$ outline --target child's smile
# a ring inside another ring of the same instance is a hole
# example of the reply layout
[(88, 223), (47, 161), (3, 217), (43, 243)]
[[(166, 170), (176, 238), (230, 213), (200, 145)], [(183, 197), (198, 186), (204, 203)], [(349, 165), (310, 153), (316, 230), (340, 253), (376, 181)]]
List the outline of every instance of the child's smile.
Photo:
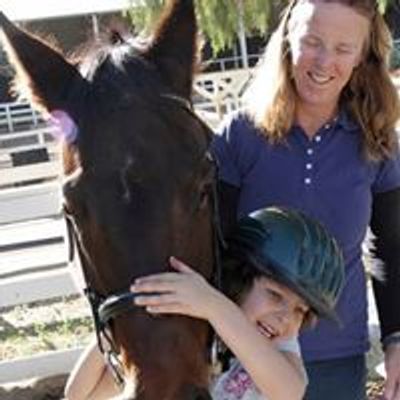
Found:
[(242, 309), (250, 320), (255, 323), (261, 334), (271, 340), (279, 340), (296, 336), (310, 307), (294, 292), (285, 286), (265, 277), (262, 277), (255, 280), (253, 286), (247, 294), (241, 305)]
[(256, 324), (258, 329), (264, 336), (265, 336), (269, 339), (272, 340), (279, 336), (279, 331), (278, 331), (268, 324), (259, 321), (258, 320)]

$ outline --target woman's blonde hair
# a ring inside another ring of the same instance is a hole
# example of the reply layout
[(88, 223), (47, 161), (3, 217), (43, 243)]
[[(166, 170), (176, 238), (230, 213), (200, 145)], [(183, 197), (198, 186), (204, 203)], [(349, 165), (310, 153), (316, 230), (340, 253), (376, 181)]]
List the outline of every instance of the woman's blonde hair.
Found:
[[(368, 158), (374, 160), (381, 160), (390, 156), (394, 151), (397, 145), (395, 126), (400, 117), (400, 102), (398, 94), (389, 74), (388, 64), (392, 43), (391, 35), (379, 11), (375, 0), (317, 0), (343, 4), (352, 8), (369, 19), (370, 23), (370, 35), (365, 45), (362, 61), (354, 70), (350, 80), (342, 91), (340, 103), (346, 104), (353, 117), (360, 125), (363, 135), (364, 151)], [(292, 0), (285, 11), (278, 27), (271, 37), (254, 78), (245, 95), (245, 102), (248, 112), (256, 124), (271, 142), (283, 142), (294, 122), (296, 99), (295, 87), (291, 74), (291, 57), (288, 39), (289, 27), (293, 11), (297, 5), (309, 0)]]

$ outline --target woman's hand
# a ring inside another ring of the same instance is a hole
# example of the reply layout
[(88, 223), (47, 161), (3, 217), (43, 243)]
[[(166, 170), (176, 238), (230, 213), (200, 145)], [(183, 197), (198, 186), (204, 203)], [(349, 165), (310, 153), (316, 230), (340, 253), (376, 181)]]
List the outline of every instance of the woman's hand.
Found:
[(136, 279), (135, 283), (131, 287), (131, 291), (139, 295), (134, 299), (134, 304), (145, 307), (148, 312), (155, 314), (179, 314), (207, 320), (211, 319), (214, 312), (217, 312), (220, 307), (223, 307), (224, 302), (230, 302), (225, 296), (214, 288), (199, 274), (184, 263), (173, 257), (170, 257), (170, 264), (178, 272), (169, 272), (152, 275)]

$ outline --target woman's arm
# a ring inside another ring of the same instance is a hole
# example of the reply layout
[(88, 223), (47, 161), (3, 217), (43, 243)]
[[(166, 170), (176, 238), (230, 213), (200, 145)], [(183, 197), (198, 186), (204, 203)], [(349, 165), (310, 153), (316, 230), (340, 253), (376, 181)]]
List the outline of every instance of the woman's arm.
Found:
[[(373, 198), (373, 204), (371, 226), (371, 230), (375, 237), (374, 241), (375, 249), (373, 249), (374, 255), (383, 262), (383, 280), (373, 278), (373, 285), (379, 316), (381, 328), (381, 336), (383, 344), (389, 343), (389, 337), (397, 332), (400, 332), (400, 216), (400, 188), (386, 192), (375, 194)], [(396, 400), (400, 399), (400, 342), (393, 342), (385, 347), (385, 364), (387, 376), (385, 387), (385, 395), (388, 400)]]
[(274, 344), (261, 334), (236, 304), (214, 288), (201, 276), (181, 262), (175, 259), (171, 259), (171, 265), (181, 273), (171, 273), (159, 274), (137, 280), (131, 290), (137, 293), (159, 292), (157, 295), (147, 296), (138, 296), (134, 303), (138, 305), (145, 306), (148, 311), (154, 314), (177, 314), (186, 315), (207, 320), (225, 343), (237, 357), (263, 395), (274, 400), (301, 399), (304, 393), (306, 384), (304, 375), (297, 365), (279, 351)]
[(384, 263), (384, 279), (381, 280), (373, 278), (373, 287), (376, 298), (380, 321), (382, 338), (392, 333), (400, 330), (400, 299), (399, 295), (400, 291), (400, 188), (391, 191), (377, 194), (374, 195), (372, 212), (371, 229), (374, 236), (374, 243), (375, 249), (372, 249), (374, 255)]

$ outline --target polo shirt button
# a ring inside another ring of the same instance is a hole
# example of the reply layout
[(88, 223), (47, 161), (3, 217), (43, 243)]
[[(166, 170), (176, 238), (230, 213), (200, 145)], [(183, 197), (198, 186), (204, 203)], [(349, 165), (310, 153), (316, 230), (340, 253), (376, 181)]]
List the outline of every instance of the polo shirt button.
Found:
[(307, 185), (311, 184), (311, 178), (308, 178), (308, 177), (304, 179), (304, 183)]
[(312, 148), (308, 148), (307, 150), (307, 154), (310, 155), (314, 154), (313, 153), (313, 149)]
[(306, 165), (306, 169), (309, 170), (311, 170), (313, 166), (311, 163), (307, 163)]
[(315, 141), (318, 142), (322, 141), (321, 140), (321, 136), (319, 135), (318, 135), (315, 137)]
[(331, 127), (331, 123), (330, 125), (329, 123), (324, 126), (324, 127), (326, 130), (330, 128)]

